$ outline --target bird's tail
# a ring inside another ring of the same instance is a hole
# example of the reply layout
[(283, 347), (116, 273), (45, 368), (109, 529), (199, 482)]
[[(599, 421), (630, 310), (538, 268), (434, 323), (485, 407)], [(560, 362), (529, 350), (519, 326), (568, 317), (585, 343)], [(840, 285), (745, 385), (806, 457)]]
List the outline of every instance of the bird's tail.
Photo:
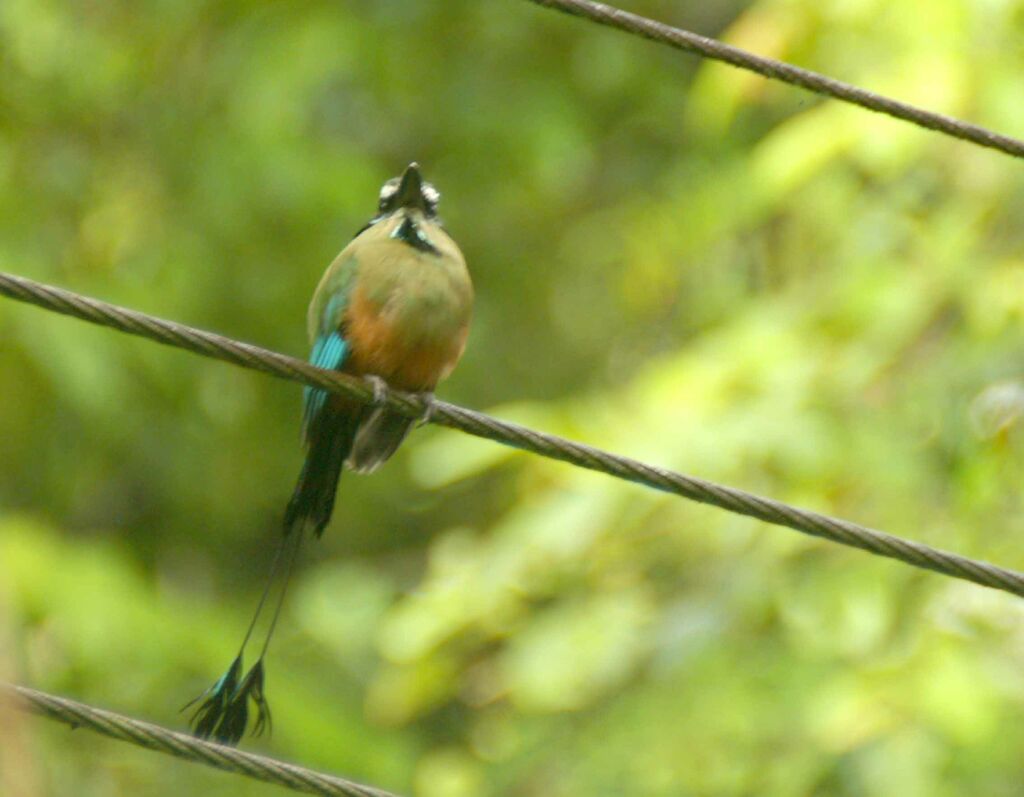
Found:
[[(201, 702), (192, 720), (193, 731), (201, 738), (213, 738), (224, 744), (236, 745), (246, 731), (251, 703), (257, 709), (253, 732), (257, 735), (270, 726), (271, 718), (265, 692), (265, 671), (263, 662), (280, 615), (294, 564), (300, 548), (306, 526), (311, 526), (319, 537), (331, 518), (339, 479), (344, 462), (352, 450), (363, 412), (363, 406), (348, 404), (334, 396), (316, 403), (314, 412), (308, 414), (305, 430), (308, 452), (296, 486), (285, 513), (284, 530), (269, 578), (236, 657), (223, 676), (199, 698)], [(243, 669), (243, 655), (272, 588), (277, 580), (283, 562), (284, 569), (283, 581), (264, 641), (256, 662), (246, 673)]]
[(338, 483), (343, 465), (350, 452), (359, 427), (360, 407), (352, 408), (328, 401), (309, 425), (307, 432), (308, 452), (297, 483), (286, 510), (284, 520), (285, 533), (289, 533), (298, 526), (311, 525), (317, 537), (321, 535), (332, 515)]
[(375, 470), (385, 461), (393, 455), (414, 425), (416, 421), (394, 413), (385, 408), (375, 408), (360, 425), (347, 460), (349, 467), (357, 473), (369, 473)]

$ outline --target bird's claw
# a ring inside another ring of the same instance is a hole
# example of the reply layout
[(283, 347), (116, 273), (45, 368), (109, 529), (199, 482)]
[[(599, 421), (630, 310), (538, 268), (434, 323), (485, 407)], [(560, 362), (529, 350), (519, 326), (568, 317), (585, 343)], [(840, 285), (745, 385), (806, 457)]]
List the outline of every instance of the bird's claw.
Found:
[(381, 377), (374, 375), (367, 375), (363, 378), (371, 385), (373, 391), (372, 404), (375, 407), (381, 407), (386, 406), (389, 393), (389, 389), (387, 383)]
[[(370, 405), (378, 409), (387, 406), (390, 388), (385, 380), (378, 376), (370, 374), (363, 377), (372, 388), (373, 393)], [(416, 394), (421, 400), (423, 408), (422, 413), (417, 420), (417, 425), (421, 426), (430, 423), (433, 418), (435, 407), (435, 399), (432, 391), (424, 391)]]
[(418, 394), (423, 404), (423, 410), (417, 422), (418, 427), (428, 424), (432, 421), (436, 407), (434, 395), (431, 391), (425, 391)]

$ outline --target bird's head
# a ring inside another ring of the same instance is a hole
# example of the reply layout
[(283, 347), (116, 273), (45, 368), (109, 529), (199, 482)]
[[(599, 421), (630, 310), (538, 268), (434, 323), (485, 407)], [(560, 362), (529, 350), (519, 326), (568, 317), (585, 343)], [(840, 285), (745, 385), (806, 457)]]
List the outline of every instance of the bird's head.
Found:
[(432, 238), (441, 224), (436, 210), (441, 195), (433, 185), (423, 180), (417, 162), (409, 163), (403, 174), (385, 182), (380, 191), (378, 213), (357, 235), (382, 223), (386, 226), (390, 238), (402, 241), (418, 250), (436, 255), (440, 253)]
[(426, 219), (434, 219), (437, 215), (437, 206), (441, 195), (432, 184), (423, 180), (418, 164), (414, 162), (408, 165), (402, 175), (388, 180), (381, 188), (379, 197), (378, 216), (382, 218), (402, 210), (419, 210)]

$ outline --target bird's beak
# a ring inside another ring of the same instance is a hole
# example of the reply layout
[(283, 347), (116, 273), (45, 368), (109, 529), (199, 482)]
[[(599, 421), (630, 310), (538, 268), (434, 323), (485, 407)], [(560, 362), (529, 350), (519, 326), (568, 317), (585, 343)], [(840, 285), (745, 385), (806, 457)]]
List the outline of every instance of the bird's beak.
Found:
[(403, 173), (396, 195), (396, 203), (398, 207), (409, 208), (416, 208), (425, 211), (426, 206), (422, 190), (422, 179), (417, 162), (409, 164)]

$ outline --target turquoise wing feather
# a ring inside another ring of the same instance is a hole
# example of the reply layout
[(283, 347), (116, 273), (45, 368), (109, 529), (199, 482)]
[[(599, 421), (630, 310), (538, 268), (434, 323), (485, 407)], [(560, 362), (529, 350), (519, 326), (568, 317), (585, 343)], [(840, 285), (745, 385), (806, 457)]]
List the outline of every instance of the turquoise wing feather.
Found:
[[(355, 281), (357, 261), (355, 257), (342, 253), (326, 272), (314, 295), (309, 310), (309, 331), (313, 342), (309, 361), (315, 366), (331, 370), (341, 370), (351, 350), (344, 336), (344, 318), (352, 288)], [(304, 393), (303, 433), (308, 438), (310, 427), (315, 418), (322, 410), (328, 398), (328, 391), (306, 386)]]
[[(314, 342), (310, 358), (311, 364), (321, 368), (332, 370), (339, 370), (343, 365), (349, 350), (349, 345), (343, 338), (339, 330), (318, 337)], [(307, 434), (313, 419), (321, 412), (329, 395), (327, 391), (321, 389), (305, 386), (304, 393), (303, 434)]]

